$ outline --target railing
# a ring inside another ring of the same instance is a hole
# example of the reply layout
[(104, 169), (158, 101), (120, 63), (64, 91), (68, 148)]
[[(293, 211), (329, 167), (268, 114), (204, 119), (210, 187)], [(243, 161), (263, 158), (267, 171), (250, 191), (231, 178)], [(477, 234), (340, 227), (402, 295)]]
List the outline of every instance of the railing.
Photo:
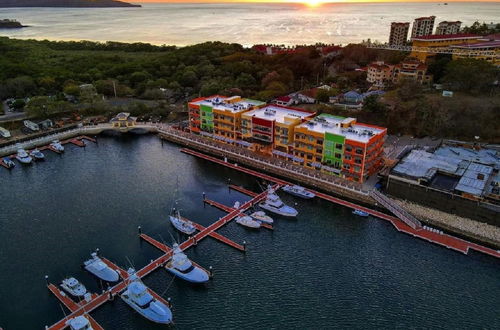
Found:
[(414, 229), (422, 228), (421, 222), (399, 205), (391, 199), (375, 189), (370, 192), (370, 196), (374, 199), (381, 204), (395, 215), (401, 220)]
[(483, 50), (465, 49), (446, 47), (428, 47), (406, 46), (399, 45), (379, 44), (371, 44), (367, 46), (367, 48), (393, 50), (412, 52), (417, 52), (447, 54), (462, 56), (478, 56), (483, 57), (483, 56), (495, 58), (499, 58), (500, 55), (493, 50)]
[(292, 175), (297, 175), (323, 183), (331, 185), (363, 195), (368, 196), (368, 192), (362, 189), (362, 185), (357, 184), (326, 174), (305, 168), (277, 158), (263, 156), (242, 148), (214, 141), (209, 138), (177, 130), (165, 125), (160, 124), (158, 126), (158, 132), (167, 135), (183, 140), (187, 143), (197, 143), (225, 154), (232, 155), (250, 161), (256, 165), (260, 164), (271, 167), (279, 171), (288, 173)]

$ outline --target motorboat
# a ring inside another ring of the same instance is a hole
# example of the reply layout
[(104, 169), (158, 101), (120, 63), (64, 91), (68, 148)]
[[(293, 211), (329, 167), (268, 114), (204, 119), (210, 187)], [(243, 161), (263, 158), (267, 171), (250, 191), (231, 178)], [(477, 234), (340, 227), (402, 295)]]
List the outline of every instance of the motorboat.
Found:
[(358, 209), (355, 209), (352, 213), (359, 216), (364, 217), (368, 217), (369, 215), (368, 213)]
[(45, 159), (45, 157), (43, 153), (39, 150), (36, 148), (30, 152), (30, 156), (34, 159), (37, 160), (41, 160)]
[(32, 157), (29, 156), (27, 152), (23, 149), (19, 149), (17, 152), (16, 158), (20, 163), (25, 164), (30, 164), (32, 161)]
[(8, 169), (15, 167), (15, 162), (13, 162), (9, 157), (5, 157), (1, 160), (3, 160), (3, 162), (7, 168), (10, 168)]
[(119, 280), (119, 275), (117, 271), (113, 269), (103, 262), (101, 258), (95, 252), (91, 254), (92, 258), (85, 261), (84, 264), (84, 268), (91, 273), (102, 280), (108, 282), (115, 282)]
[(196, 230), (196, 228), (191, 221), (185, 219), (181, 217), (180, 212), (174, 208), (171, 215), (169, 217), (170, 221), (175, 228), (183, 233), (189, 235), (193, 234)]
[(128, 280), (128, 284), (125, 291), (120, 296), (122, 300), (140, 314), (149, 320), (157, 323), (168, 324), (172, 322), (172, 313), (169, 307), (164, 303), (155, 298), (150, 292), (150, 291), (142, 282), (136, 274), (134, 269), (130, 268), (128, 271), (129, 275)]
[(72, 295), (78, 297), (84, 296), (87, 292), (86, 287), (73, 277), (64, 278), (60, 286), (66, 291)]
[(55, 140), (50, 143), (50, 147), (51, 147), (58, 152), (64, 152), (65, 148), (64, 147), (60, 142), (59, 140)]
[(272, 192), (269, 192), (265, 200), (261, 203), (259, 205), (261, 208), (276, 214), (289, 217), (294, 217), (298, 215), (298, 211), (292, 207), (284, 204), (279, 197), (279, 196)]
[(261, 222), (255, 220), (251, 217), (247, 215), (243, 215), (236, 217), (235, 221), (239, 224), (246, 227), (250, 228), (257, 229), (261, 227)]
[(70, 328), (72, 330), (93, 330), (93, 329), (89, 321), (85, 316), (81, 315), (71, 319), (66, 323)]
[(296, 185), (287, 185), (282, 188), (283, 192), (284, 191), (295, 196), (306, 199), (311, 199), (317, 196), (313, 193), (307, 190), (303, 187)]
[(256, 211), (250, 215), (252, 218), (258, 221), (272, 225), (274, 221), (273, 220), (270, 216), (266, 215), (267, 214), (263, 211)]
[(173, 246), (173, 255), (170, 261), (166, 264), (165, 269), (170, 272), (176, 276), (181, 278), (189, 282), (198, 284), (205, 283), (209, 280), (209, 274), (205, 271), (199, 267), (195, 266), (189, 259), (182, 251), (176, 242)]

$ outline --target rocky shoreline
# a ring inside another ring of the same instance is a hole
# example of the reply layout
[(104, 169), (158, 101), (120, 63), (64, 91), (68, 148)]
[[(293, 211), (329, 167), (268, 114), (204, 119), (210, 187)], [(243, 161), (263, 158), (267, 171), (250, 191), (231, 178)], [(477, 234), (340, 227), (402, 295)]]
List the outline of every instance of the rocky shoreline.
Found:
[(21, 24), (19, 21), (10, 19), (1, 19), (0, 22), (0, 29), (8, 29), (23, 28), (28, 26), (26, 26)]

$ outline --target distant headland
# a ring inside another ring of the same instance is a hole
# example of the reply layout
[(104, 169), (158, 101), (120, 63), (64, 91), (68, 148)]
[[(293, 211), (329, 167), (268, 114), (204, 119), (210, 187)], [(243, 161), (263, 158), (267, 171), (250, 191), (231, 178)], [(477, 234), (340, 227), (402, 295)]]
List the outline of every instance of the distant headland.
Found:
[(138, 5), (116, 0), (0, 0), (0, 8), (13, 7), (56, 7), (79, 8), (95, 8), (118, 7), (141, 7), (141, 5)]
[(0, 29), (6, 28), (7, 29), (18, 28), (22, 28), (27, 26), (22, 25), (19, 21), (11, 19), (0, 19)]

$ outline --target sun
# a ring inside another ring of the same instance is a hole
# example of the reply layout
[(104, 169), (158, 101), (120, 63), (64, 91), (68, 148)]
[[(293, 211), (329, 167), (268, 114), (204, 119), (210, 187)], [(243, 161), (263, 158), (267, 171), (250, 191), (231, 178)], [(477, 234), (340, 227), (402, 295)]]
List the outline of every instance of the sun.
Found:
[(305, 4), (311, 7), (315, 7), (320, 5), (323, 1), (321, 0), (308, 0), (304, 1)]

